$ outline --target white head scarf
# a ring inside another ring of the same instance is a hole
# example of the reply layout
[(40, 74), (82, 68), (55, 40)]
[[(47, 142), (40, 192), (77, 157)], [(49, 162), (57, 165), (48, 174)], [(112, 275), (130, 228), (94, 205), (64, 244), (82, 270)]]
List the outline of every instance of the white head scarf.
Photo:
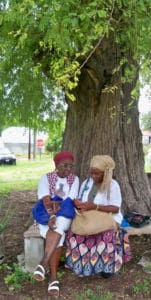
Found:
[(110, 196), (110, 184), (112, 179), (113, 171), (115, 167), (115, 163), (113, 159), (110, 156), (106, 155), (96, 155), (95, 157), (94, 155), (90, 162), (90, 168), (96, 168), (104, 172), (103, 182), (101, 183), (100, 192), (105, 192), (107, 193), (107, 197), (109, 200)]

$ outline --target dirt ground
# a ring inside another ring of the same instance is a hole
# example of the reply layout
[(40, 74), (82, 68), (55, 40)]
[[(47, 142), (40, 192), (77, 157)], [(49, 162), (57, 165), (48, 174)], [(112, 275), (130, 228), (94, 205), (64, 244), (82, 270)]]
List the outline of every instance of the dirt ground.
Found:
[[(70, 300), (74, 299), (81, 300), (85, 299), (98, 300), (118, 300), (122, 299), (127, 300), (131, 299), (142, 300), (142, 299), (147, 300), (151, 299), (151, 275), (144, 272), (141, 266), (137, 264), (144, 252), (151, 249), (151, 236), (150, 235), (142, 236), (130, 236), (132, 255), (132, 260), (124, 266), (119, 274), (109, 279), (103, 279), (100, 275), (84, 278), (79, 278), (69, 270), (64, 268), (62, 263), (59, 268), (60, 280), (60, 290), (61, 290), (59, 299), (66, 299)], [(54, 299), (54, 297), (47, 296), (47, 291), (48, 279), (41, 283), (25, 281), (22, 285), (22, 289), (15, 289), (11, 291), (9, 287), (4, 280), (7, 275), (11, 273), (9, 267), (1, 267), (5, 264), (11, 267), (14, 262), (17, 262), (17, 255), (23, 253), (24, 249), (24, 245), (23, 234), (33, 222), (31, 215), (31, 208), (33, 207), (36, 200), (36, 191), (28, 191), (24, 192), (14, 192), (7, 196), (5, 200), (5, 204), (3, 207), (3, 214), (10, 202), (13, 213), (8, 226), (4, 233), (4, 242), (5, 246), (4, 251), (5, 255), (5, 259), (4, 263), (0, 265), (0, 299), (3, 300), (38, 300), (42, 299), (45, 300)]]

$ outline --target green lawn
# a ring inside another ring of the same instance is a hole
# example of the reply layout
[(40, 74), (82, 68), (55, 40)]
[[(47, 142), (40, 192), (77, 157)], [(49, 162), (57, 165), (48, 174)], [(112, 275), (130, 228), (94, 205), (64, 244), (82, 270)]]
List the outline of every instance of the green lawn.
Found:
[(47, 156), (45, 156), (34, 160), (29, 160), (21, 158), (17, 159), (17, 161), (16, 166), (10, 165), (0, 166), (0, 193), (2, 194), (6, 194), (12, 191), (17, 190), (31, 190), (36, 189), (40, 178), (45, 173), (54, 169), (54, 164), (52, 158)]

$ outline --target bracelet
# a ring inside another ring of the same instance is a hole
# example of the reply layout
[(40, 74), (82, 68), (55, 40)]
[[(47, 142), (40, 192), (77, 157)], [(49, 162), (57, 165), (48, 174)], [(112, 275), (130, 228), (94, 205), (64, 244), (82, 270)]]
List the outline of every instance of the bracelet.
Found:
[(47, 210), (48, 212), (53, 210), (51, 209), (53, 208), (48, 208)]
[(53, 215), (50, 216), (49, 220), (57, 216), (53, 214)]
[(99, 210), (99, 205), (97, 205), (96, 208), (96, 210)]

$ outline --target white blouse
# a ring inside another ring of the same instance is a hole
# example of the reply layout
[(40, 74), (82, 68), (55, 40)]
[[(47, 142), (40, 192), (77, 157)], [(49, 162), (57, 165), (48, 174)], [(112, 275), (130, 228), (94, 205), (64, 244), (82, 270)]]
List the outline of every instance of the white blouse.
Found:
[[(60, 190), (60, 184), (61, 186), (63, 194), (62, 197), (64, 199), (68, 197), (69, 197), (72, 199), (76, 198), (78, 196), (79, 186), (79, 178), (76, 176), (74, 181), (71, 187), (72, 188), (70, 188), (66, 178), (62, 178), (58, 176), (57, 179), (56, 186), (56, 190)], [(50, 195), (49, 188), (49, 184), (48, 179), (46, 174), (41, 177), (38, 187), (38, 199), (40, 199), (47, 195)]]
[[(101, 205), (114, 205), (118, 207), (119, 207), (119, 212), (114, 214), (113, 215), (114, 219), (117, 223), (121, 224), (123, 217), (120, 209), (121, 207), (122, 199), (121, 194), (120, 187), (116, 180), (112, 179), (110, 186), (110, 199), (107, 199), (107, 196), (105, 192), (102, 193), (98, 192), (94, 198), (93, 202), (96, 204)], [(79, 198), (81, 198), (82, 195), (82, 202), (86, 202), (88, 199), (88, 195), (92, 187), (93, 183), (93, 179), (91, 178), (89, 178), (89, 180), (86, 185), (86, 180), (82, 183), (79, 194)], [(87, 187), (85, 190), (85, 186)]]

